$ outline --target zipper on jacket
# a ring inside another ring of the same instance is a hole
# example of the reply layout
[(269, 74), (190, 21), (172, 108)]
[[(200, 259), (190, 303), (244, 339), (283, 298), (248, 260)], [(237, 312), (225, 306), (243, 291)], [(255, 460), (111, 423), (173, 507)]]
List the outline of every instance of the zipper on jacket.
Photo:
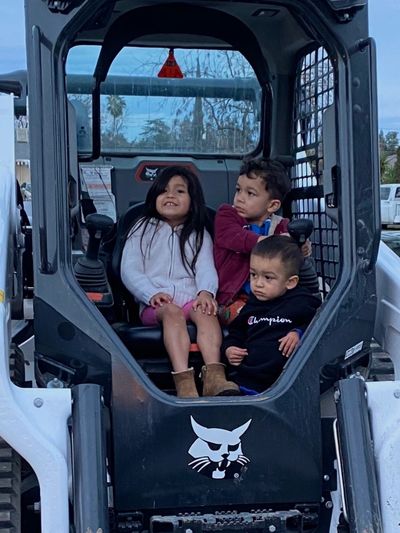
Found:
[(170, 264), (168, 276), (171, 278), (173, 267), (174, 254), (175, 242), (175, 235), (176, 233), (174, 229), (175, 228), (171, 228), (171, 234), (170, 238), (172, 238), (171, 252), (170, 255)]
[[(175, 244), (175, 240), (176, 232), (174, 228), (170, 228), (172, 232), (170, 238), (172, 238), (172, 241), (170, 258), (169, 277), (170, 280), (172, 275), (174, 262)], [(175, 285), (173, 285), (173, 293), (172, 297), (174, 300), (175, 296)]]

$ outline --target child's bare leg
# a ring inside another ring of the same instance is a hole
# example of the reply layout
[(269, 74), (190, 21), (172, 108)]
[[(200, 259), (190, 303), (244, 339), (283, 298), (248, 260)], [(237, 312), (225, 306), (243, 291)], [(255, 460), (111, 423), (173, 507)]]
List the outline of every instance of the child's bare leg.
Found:
[(222, 341), (222, 334), (220, 325), (216, 316), (204, 314), (199, 309), (196, 311), (190, 309), (190, 319), (195, 323), (197, 330), (197, 343), (205, 364), (220, 362), (220, 349)]
[(181, 308), (172, 303), (164, 305), (156, 310), (156, 315), (163, 325), (163, 338), (165, 346), (170, 358), (174, 372), (181, 372), (188, 369), (188, 360), (190, 345), (190, 339), (188, 334), (186, 321)]

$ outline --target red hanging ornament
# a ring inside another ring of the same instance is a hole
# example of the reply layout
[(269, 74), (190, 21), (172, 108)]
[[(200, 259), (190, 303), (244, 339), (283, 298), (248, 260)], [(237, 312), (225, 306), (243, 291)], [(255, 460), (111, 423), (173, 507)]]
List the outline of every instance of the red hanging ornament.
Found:
[(172, 47), (169, 51), (168, 57), (159, 72), (157, 77), (164, 78), (182, 78), (184, 77), (180, 68), (175, 59), (174, 54), (174, 50)]

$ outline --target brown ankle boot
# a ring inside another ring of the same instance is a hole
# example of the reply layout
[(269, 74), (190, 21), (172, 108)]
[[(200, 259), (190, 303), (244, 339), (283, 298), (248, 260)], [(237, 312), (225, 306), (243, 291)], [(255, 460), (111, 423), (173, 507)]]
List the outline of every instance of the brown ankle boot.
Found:
[(177, 393), (177, 397), (184, 398), (195, 398), (199, 397), (197, 389), (195, 384), (194, 377), (194, 368), (190, 368), (184, 371), (178, 372), (171, 372), (174, 380)]
[(203, 396), (227, 396), (240, 395), (239, 387), (233, 382), (226, 380), (225, 373), (225, 365), (221, 363), (211, 363), (202, 367), (203, 387)]

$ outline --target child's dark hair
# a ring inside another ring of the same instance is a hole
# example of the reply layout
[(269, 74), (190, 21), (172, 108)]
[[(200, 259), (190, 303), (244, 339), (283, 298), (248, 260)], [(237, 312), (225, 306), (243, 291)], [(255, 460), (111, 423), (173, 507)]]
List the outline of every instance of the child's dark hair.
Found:
[(252, 250), (251, 254), (267, 259), (272, 259), (278, 257), (281, 261), (284, 267), (286, 274), (290, 277), (296, 275), (298, 276), (300, 268), (304, 260), (298, 245), (290, 236), (280, 235), (273, 235), (258, 242)]
[[(203, 242), (204, 234), (204, 230), (207, 218), (207, 211), (201, 185), (196, 175), (188, 169), (182, 166), (170, 166), (164, 168), (157, 177), (150, 188), (147, 194), (143, 214), (139, 223), (133, 231), (137, 231), (140, 227), (144, 226), (143, 230), (142, 239), (145, 231), (151, 219), (155, 219), (162, 220), (156, 208), (156, 201), (158, 196), (164, 192), (171, 178), (175, 176), (181, 176), (186, 183), (188, 188), (188, 192), (191, 200), (189, 212), (179, 236), (181, 257), (184, 265), (194, 273), (197, 259)], [(190, 264), (185, 254), (185, 246), (190, 236), (194, 232), (195, 236), (194, 241), (193, 259)]]
[(264, 181), (266, 190), (270, 193), (272, 199), (279, 199), (282, 203), (291, 188), (290, 180), (287, 174), (285, 167), (278, 161), (266, 158), (258, 158), (256, 159), (245, 159), (242, 163), (239, 173), (241, 175), (246, 175), (248, 178), (253, 179), (259, 177)]

